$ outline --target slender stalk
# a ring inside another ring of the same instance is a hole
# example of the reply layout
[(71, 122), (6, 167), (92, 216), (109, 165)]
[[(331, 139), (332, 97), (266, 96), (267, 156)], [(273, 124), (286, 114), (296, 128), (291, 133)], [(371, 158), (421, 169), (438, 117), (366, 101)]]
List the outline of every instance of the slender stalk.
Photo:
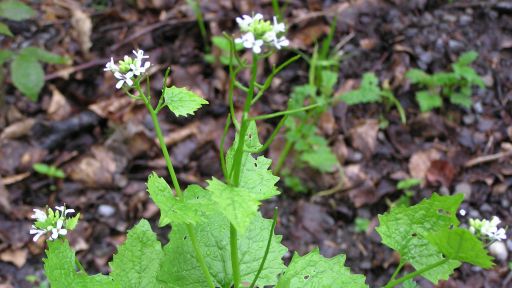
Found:
[(224, 147), (225, 139), (229, 130), (230, 125), (231, 123), (231, 119), (229, 115), (226, 120), (226, 122), (223, 133), (220, 143), (220, 147), (219, 151), (220, 156), (221, 166), (225, 180), (229, 183), (228, 173), (226, 164), (226, 160), (224, 151)]
[(261, 153), (267, 149), (271, 144), (279, 132), (281, 128), (284, 124), (285, 123), (287, 118), (288, 118), (288, 115), (285, 115), (280, 121), (274, 130), (271, 135), (267, 140), (262, 147), (255, 152), (256, 154)]
[(294, 142), (290, 141), (287, 138), (285, 146), (280, 154), (276, 165), (274, 169), (274, 173), (275, 175), (279, 175), (280, 172), (289, 153), (293, 147), (294, 146)]
[(317, 103), (315, 104), (314, 104), (299, 108), (295, 109), (277, 112), (269, 114), (261, 115), (253, 117), (248, 118), (249, 121), (254, 121), (270, 119), (276, 117), (293, 114), (299, 112), (305, 111), (313, 109), (322, 105), (323, 104)]
[(405, 264), (405, 262), (404, 261), (400, 261), (400, 262), (396, 269), (391, 277), (390, 281), (396, 280), (395, 279), (396, 277), (401, 270)]
[(264, 267), (264, 265), (268, 256), (270, 248), (272, 242), (272, 238), (277, 221), (278, 213), (278, 207), (275, 207), (274, 210), (273, 216), (273, 220), (270, 231), (264, 255), (260, 263), (260, 265), (256, 274), (250, 286), (250, 288), (254, 287)]
[[(157, 113), (152, 106), (150, 102), (146, 97), (140, 87), (140, 83), (136, 83), (136, 87), (139, 92), (142, 99), (150, 114), (160, 146), (166, 162), (167, 167), (173, 183), (177, 195), (180, 201), (184, 201), (183, 193), (180, 186), (171, 160), (169, 154), (158, 120)], [(201, 270), (210, 288), (214, 288), (215, 286), (212, 279), (207, 267), (202, 253), (197, 242), (197, 237), (193, 229), (192, 225), (188, 224), (187, 223), (186, 227), (191, 240), (195, 255)]]
[(234, 284), (233, 288), (237, 288), (240, 286), (241, 280), (240, 272), (239, 259), (238, 253), (237, 232), (236, 228), (231, 223), (230, 225), (230, 249), (233, 279)]
[(283, 18), (283, 16), (280, 10), (278, 0), (272, 0), (272, 5), (274, 12), (274, 16), (275, 14), (279, 22), (282, 22)]
[(391, 288), (396, 286), (406, 281), (422, 274), (428, 271), (438, 267), (444, 264), (450, 260), (448, 258), (444, 258), (444, 259), (427, 266), (414, 272), (408, 274), (396, 280), (392, 280), (385, 285), (384, 288)]
[(187, 0), (187, 1), (192, 8), (195, 14), (200, 31), (203, 41), (203, 43), (205, 47), (205, 52), (208, 53), (210, 52), (210, 48), (206, 29), (204, 20), (200, 5), (199, 4), (198, 0)]
[[(249, 122), (247, 120), (253, 97), (256, 79), (258, 58), (256, 54), (253, 53), (253, 61), (251, 69), (251, 77), (249, 85), (249, 89), (245, 103), (240, 125), (240, 129), (238, 137), (238, 146), (236, 147), (232, 170), (228, 172), (233, 175), (231, 182), (235, 187), (238, 187), (240, 183), (240, 179), (241, 167), (245, 142), (245, 137), (248, 127)], [(234, 288), (238, 288), (240, 285), (240, 271), (238, 254), (237, 235), (237, 229), (230, 223), (230, 244), (232, 268), (234, 284)]]

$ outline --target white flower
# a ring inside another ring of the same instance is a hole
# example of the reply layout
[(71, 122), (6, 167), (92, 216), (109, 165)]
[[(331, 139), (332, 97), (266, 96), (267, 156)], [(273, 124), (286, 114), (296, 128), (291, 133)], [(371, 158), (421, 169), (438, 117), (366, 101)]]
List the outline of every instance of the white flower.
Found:
[(289, 45), (289, 40), (285, 37), (283, 36), (278, 39), (277, 37), (276, 37), (273, 42), (274, 42), (274, 46), (278, 49), (280, 49)]
[(237, 43), (242, 43), (245, 48), (252, 49), (254, 53), (258, 54), (259, 53), (260, 53), (262, 49), (261, 48), (264, 43), (263, 40), (259, 39), (255, 39), (253, 32), (249, 32), (245, 34), (240, 38), (235, 39), (236, 44)]
[(67, 216), (67, 214), (71, 213), (75, 213), (75, 210), (73, 209), (65, 209), (65, 206), (56, 206), (55, 209), (61, 211), (62, 215), (63, 216)]
[(504, 240), (508, 237), (506, 237), (506, 233), (505, 229), (501, 228), (499, 229), (494, 229), (488, 234), (487, 234), (492, 241), (499, 241)]
[(32, 219), (36, 219), (38, 221), (45, 221), (47, 218), (47, 216), (45, 212), (41, 210), (37, 209), (33, 209), (34, 213), (31, 217)]
[(119, 81), (117, 82), (116, 87), (118, 89), (120, 89), (124, 84), (125, 82), (128, 86), (132, 86), (133, 84), (132, 78), (134, 74), (132, 73), (134, 72), (129, 72), (125, 74), (123, 74), (119, 72), (115, 72), (114, 75)]
[(31, 234), (37, 234), (33, 237), (33, 241), (36, 242), (40, 237), (46, 233), (46, 231), (41, 229), (36, 229), (38, 228), (33, 225), (32, 224), (32, 229), (28, 232)]
[(464, 209), (460, 209), (459, 213), (460, 213), (461, 216), (465, 216), (466, 215), (466, 211)]
[(145, 56), (144, 53), (144, 51), (139, 49), (140, 50), (134, 51), (136, 50), (132, 50), (133, 54), (135, 54), (136, 58), (136, 59), (141, 60), (145, 58), (149, 58), (149, 56)]
[(150, 65), (150, 62), (145, 62), (143, 66), (141, 60), (137, 59), (135, 61), (135, 64), (130, 64), (130, 68), (132, 69), (133, 74), (137, 75), (138, 76), (144, 73)]
[(278, 34), (279, 33), (287, 31), (284, 23), (278, 23), (277, 21), (277, 17), (274, 16), (273, 19), (273, 29), (274, 33)]
[(497, 227), (501, 222), (501, 221), (497, 216), (493, 216), (493, 217), (491, 220), (491, 221), (484, 220), (483, 224), (480, 230), (481, 233), (489, 236), (497, 231)]
[(104, 71), (109, 71), (114, 72), (114, 73), (119, 71), (119, 67), (115, 64), (113, 59), (112, 56), (110, 62), (106, 63), (106, 65), (104, 69)]
[(249, 31), (250, 28), (254, 21), (258, 21), (263, 19), (263, 15), (259, 13), (253, 16), (255, 17), (251, 17), (247, 15), (242, 15), (242, 17), (237, 17), (236, 20), (239, 26), (241, 31), (245, 32)]
[(53, 240), (57, 239), (60, 236), (58, 235), (63, 235), (63, 236), (67, 234), (67, 230), (66, 229), (62, 229), (63, 221), (64, 220), (60, 219), (57, 222), (56, 227), (54, 228), (50, 226), (52, 234), (51, 233), (50, 239)]

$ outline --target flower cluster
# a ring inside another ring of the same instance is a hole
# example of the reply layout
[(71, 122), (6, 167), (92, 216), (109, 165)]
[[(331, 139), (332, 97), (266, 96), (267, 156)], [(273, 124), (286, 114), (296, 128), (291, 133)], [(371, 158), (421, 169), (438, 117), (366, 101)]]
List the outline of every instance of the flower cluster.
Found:
[(149, 61), (143, 63), (143, 60), (150, 57), (145, 55), (143, 50), (137, 50), (132, 53), (135, 54), (135, 58), (125, 55), (123, 59), (116, 64), (112, 58), (105, 66), (104, 71), (111, 71), (118, 80), (115, 88), (119, 89), (125, 84), (129, 86), (133, 86), (133, 80), (134, 76), (139, 76), (143, 74), (148, 69), (150, 65)]
[(33, 209), (34, 213), (31, 217), (35, 222), (31, 229), (29, 233), (34, 235), (33, 240), (35, 242), (43, 235), (49, 234), (49, 239), (52, 240), (58, 239), (60, 235), (65, 236), (68, 230), (74, 229), (77, 223), (80, 216), (79, 212), (75, 217), (67, 218), (67, 215), (71, 213), (75, 213), (75, 209), (68, 209), (64, 206), (56, 206), (55, 211), (50, 208), (47, 209), (47, 212), (37, 209)]
[(235, 18), (241, 30), (244, 34), (239, 38), (235, 39), (235, 43), (242, 43), (245, 48), (252, 49), (253, 52), (258, 54), (261, 53), (263, 45), (273, 46), (278, 49), (289, 45), (289, 40), (283, 35), (286, 30), (284, 23), (279, 23), (274, 15), (273, 20), (273, 24), (269, 21), (263, 20), (263, 15), (258, 13), (252, 17), (245, 15)]
[(504, 228), (500, 228), (496, 227), (502, 222), (497, 216), (493, 216), (490, 221), (485, 219), (484, 220), (474, 219), (469, 219), (469, 225), (470, 223), (469, 231), (474, 234), (480, 237), (487, 237), (491, 241), (500, 241), (506, 239), (506, 231)]

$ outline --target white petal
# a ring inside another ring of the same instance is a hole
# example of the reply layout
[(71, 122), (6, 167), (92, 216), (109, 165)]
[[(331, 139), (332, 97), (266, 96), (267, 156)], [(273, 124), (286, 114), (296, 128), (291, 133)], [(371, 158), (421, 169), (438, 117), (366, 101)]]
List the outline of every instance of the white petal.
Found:
[(58, 237), (58, 230), (55, 228), (53, 229), (52, 230), (51, 238), (53, 239), (57, 239)]
[(36, 242), (37, 242), (39, 238), (43, 235), (44, 235), (44, 232), (41, 232), (41, 231), (33, 237), (33, 241)]
[(115, 78), (119, 79), (123, 79), (124, 77), (124, 75), (123, 74), (119, 72), (115, 72), (114, 74)]
[(461, 216), (465, 216), (466, 215), (466, 211), (464, 209), (460, 209), (459, 213), (460, 213)]
[(61, 219), (60, 218), (57, 222), (56, 227), (57, 229), (61, 229), (63, 224), (63, 220)]
[(115, 87), (118, 89), (119, 89), (123, 86), (124, 82), (124, 80), (119, 80), (116, 85)]
[(67, 230), (65, 229), (60, 229), (58, 233), (61, 235), (66, 235), (67, 234)]
[(261, 20), (263, 19), (263, 15), (260, 13), (258, 13), (253, 16), (253, 21), (256, 20)]
[(65, 216), (70, 213), (75, 213), (75, 210), (73, 209), (66, 209), (65, 213), (64, 214)]
[(130, 79), (128, 78), (124, 81), (130, 86), (134, 85), (133, 84), (133, 81)]

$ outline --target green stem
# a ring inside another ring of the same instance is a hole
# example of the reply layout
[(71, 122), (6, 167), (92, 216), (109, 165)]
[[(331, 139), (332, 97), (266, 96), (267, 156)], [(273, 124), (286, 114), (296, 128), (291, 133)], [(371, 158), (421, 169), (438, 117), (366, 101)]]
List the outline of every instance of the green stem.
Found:
[(280, 121), (274, 130), (271, 135), (267, 140), (262, 147), (255, 152), (257, 154), (261, 153), (267, 149), (271, 144), (288, 118), (288, 115), (285, 115)]
[(264, 267), (264, 265), (268, 256), (270, 248), (271, 245), (275, 227), (277, 222), (278, 213), (278, 209), (279, 208), (275, 207), (273, 215), (273, 220), (270, 231), (264, 255), (260, 263), (260, 265), (256, 274), (250, 286), (250, 288), (254, 287)]
[(293, 147), (294, 146), (294, 142), (290, 141), (287, 138), (285, 146), (281, 153), (280, 154), (276, 165), (274, 169), (274, 174), (278, 176), (283, 166), (286, 159), (286, 158)]
[(205, 52), (209, 54), (210, 50), (207, 34), (207, 33), (203, 16), (199, 2), (196, 0), (188, 0), (189, 4), (191, 5), (196, 17), (200, 31), (201, 35), (203, 39), (203, 42), (205, 46)]
[(391, 277), (391, 278), (390, 282), (391, 281), (395, 280), (396, 277), (401, 270), (405, 264), (405, 262), (404, 261), (400, 261), (400, 262), (395, 271)]
[(270, 86), (274, 77), (282, 70), (289, 65), (297, 60), (301, 57), (301, 55), (297, 55), (289, 59), (272, 71), (271, 73), (265, 81), (263, 85), (258, 92), (258, 93), (254, 98), (251, 103), (251, 105), (254, 105), (263, 95), (263, 94)]
[(221, 166), (224, 176), (225, 180), (229, 183), (228, 173), (226, 164), (226, 160), (224, 151), (224, 147), (225, 139), (229, 130), (230, 125), (231, 123), (231, 119), (229, 115), (226, 120), (226, 122), (223, 133), (220, 143), (220, 147), (219, 151), (220, 156)]
[[(245, 103), (240, 125), (240, 129), (238, 137), (238, 146), (236, 147), (232, 170), (228, 172), (233, 175), (231, 182), (235, 187), (239, 187), (240, 179), (241, 167), (245, 142), (245, 137), (248, 127), (248, 122), (247, 120), (252, 101), (254, 94), (254, 89), (256, 80), (258, 56), (253, 53), (253, 61), (251, 69), (251, 77), (249, 85), (249, 89)], [(238, 254), (237, 235), (237, 229), (230, 223), (230, 247), (231, 253), (232, 271), (234, 283), (234, 288), (238, 288), (240, 285), (240, 271)], [(231, 75), (232, 81), (234, 76)]]
[(386, 284), (384, 288), (391, 288), (396, 286), (406, 281), (422, 274), (428, 271), (438, 267), (444, 264), (450, 260), (448, 258), (444, 258), (444, 259), (427, 266), (414, 272), (408, 274), (396, 280), (392, 280)]
[(240, 272), (239, 261), (238, 250), (237, 235), (237, 231), (233, 224), (230, 224), (230, 248), (231, 260), (233, 276), (234, 288), (238, 288), (240, 285), (241, 281)]
[[(165, 159), (168, 170), (178, 197), (180, 201), (184, 201), (183, 193), (180, 186), (170, 158), (168, 150), (166, 146), (164, 138), (158, 120), (157, 113), (154, 109), (149, 101), (144, 94), (140, 87), (140, 83), (136, 83), (136, 87), (141, 95), (140, 95), (150, 114), (161, 149)], [(207, 267), (202, 253), (197, 242), (197, 237), (193, 229), (192, 225), (188, 224), (187, 223), (186, 227), (192, 243), (196, 258), (206, 280), (210, 288), (214, 288), (215, 286), (212, 279)]]
[(270, 119), (276, 117), (293, 114), (299, 112), (305, 111), (313, 109), (322, 105), (323, 104), (317, 103), (315, 104), (314, 104), (299, 108), (295, 109), (277, 112), (269, 114), (262, 115), (248, 118), (249, 121), (254, 121)]

